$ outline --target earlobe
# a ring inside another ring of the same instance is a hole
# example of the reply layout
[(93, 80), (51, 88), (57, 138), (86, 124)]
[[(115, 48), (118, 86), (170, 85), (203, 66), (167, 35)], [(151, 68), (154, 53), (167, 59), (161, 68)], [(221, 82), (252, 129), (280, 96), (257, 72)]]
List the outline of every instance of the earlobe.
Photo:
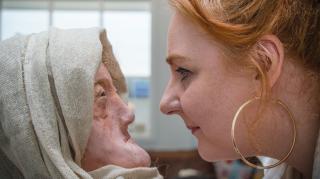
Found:
[(282, 43), (278, 38), (277, 36), (273, 35), (265, 35), (260, 38), (260, 39), (257, 44), (258, 46), (259, 52), (258, 52), (265, 69), (268, 80), (269, 87), (272, 88), (279, 78), (281, 74), (284, 60), (284, 48)]

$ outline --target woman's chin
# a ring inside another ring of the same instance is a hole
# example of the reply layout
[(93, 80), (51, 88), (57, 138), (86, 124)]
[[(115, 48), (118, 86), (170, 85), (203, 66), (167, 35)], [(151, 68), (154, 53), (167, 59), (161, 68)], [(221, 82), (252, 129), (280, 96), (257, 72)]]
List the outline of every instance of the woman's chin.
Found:
[(130, 151), (127, 151), (131, 153), (133, 162), (132, 162), (135, 166), (133, 167), (149, 167), (151, 164), (151, 159), (148, 153), (141, 147), (131, 139), (129, 139), (126, 144), (130, 146), (128, 147)]
[(216, 150), (212, 149), (212, 146), (210, 146), (206, 143), (200, 143), (199, 141), (198, 146), (198, 152), (201, 158), (206, 161), (209, 162), (215, 162), (220, 160), (223, 159), (222, 156), (221, 152), (215, 151)]
[(213, 151), (212, 148), (203, 147), (199, 146), (198, 148), (198, 152), (201, 158), (206, 161), (209, 162), (213, 162), (229, 160), (234, 160), (239, 159), (239, 156), (235, 154), (234, 153), (233, 151), (227, 152), (227, 150), (222, 151), (224, 152), (218, 151)]
[(141, 155), (141, 159), (139, 160), (141, 160), (140, 165), (140, 167), (150, 167), (151, 163), (151, 159), (149, 155), (145, 150), (143, 155)]

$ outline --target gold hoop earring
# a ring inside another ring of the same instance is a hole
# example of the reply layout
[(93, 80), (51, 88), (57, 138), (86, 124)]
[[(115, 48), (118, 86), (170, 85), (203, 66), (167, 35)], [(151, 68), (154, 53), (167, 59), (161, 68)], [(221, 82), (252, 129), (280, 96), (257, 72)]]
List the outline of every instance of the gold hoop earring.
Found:
[(254, 168), (261, 169), (269, 169), (277, 166), (281, 164), (287, 160), (291, 154), (295, 145), (296, 141), (296, 137), (297, 133), (296, 128), (296, 124), (293, 115), (287, 106), (280, 100), (276, 100), (275, 102), (279, 104), (286, 110), (289, 115), (291, 120), (292, 120), (293, 126), (293, 132), (294, 136), (292, 142), (289, 152), (285, 155), (285, 157), (278, 162), (274, 164), (267, 166), (262, 166), (256, 165), (248, 161), (240, 151), (236, 144), (235, 137), (235, 126), (239, 115), (242, 110), (248, 105), (254, 101), (259, 100), (260, 100), (260, 97), (256, 97), (254, 98), (249, 100), (242, 104), (237, 111), (233, 119), (232, 123), (232, 127), (231, 134), (233, 146), (234, 150), (239, 154), (243, 162), (250, 166)]

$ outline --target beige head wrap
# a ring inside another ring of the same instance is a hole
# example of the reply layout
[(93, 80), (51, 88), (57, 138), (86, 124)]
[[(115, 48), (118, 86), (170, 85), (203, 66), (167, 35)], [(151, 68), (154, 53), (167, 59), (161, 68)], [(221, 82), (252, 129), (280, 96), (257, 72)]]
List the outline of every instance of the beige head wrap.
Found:
[(126, 169), (112, 165), (103, 167), (95, 171), (88, 173), (81, 168), (80, 162), (85, 150), (91, 128), (93, 117), (93, 97), (94, 77), (101, 60), (105, 63), (112, 76), (116, 86), (120, 92), (124, 92), (126, 88), (123, 76), (113, 55), (111, 46), (108, 41), (104, 30), (97, 28), (83, 29), (66, 30), (52, 29), (48, 32), (24, 36), (17, 36), (0, 43), (0, 141), (1, 145), (0, 156), (0, 178), (5, 177), (46, 178), (123, 178), (162, 178), (156, 168), (144, 168)]

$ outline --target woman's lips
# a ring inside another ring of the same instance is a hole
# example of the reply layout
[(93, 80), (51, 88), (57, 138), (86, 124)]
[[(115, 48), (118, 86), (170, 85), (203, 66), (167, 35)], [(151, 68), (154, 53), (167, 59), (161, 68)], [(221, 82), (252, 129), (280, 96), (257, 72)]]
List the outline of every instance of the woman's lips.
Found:
[(192, 134), (193, 134), (200, 129), (200, 127), (194, 126), (187, 126), (188, 129), (191, 130)]

